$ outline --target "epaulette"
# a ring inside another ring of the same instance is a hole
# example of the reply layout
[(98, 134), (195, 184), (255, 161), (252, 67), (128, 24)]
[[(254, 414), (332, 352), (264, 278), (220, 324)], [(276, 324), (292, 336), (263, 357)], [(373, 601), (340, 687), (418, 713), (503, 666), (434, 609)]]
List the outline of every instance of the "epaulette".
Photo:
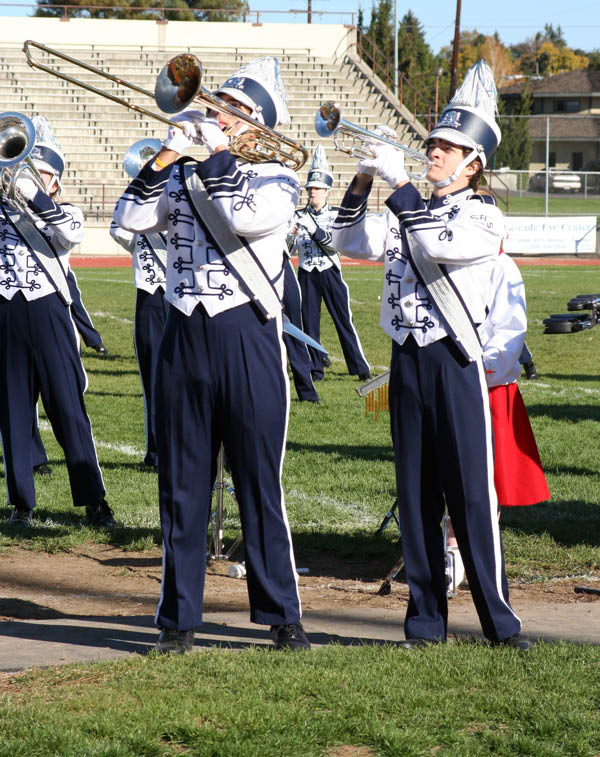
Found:
[(477, 200), (485, 204), (496, 206), (496, 201), (494, 196), (489, 194), (473, 194), (467, 199), (472, 200)]

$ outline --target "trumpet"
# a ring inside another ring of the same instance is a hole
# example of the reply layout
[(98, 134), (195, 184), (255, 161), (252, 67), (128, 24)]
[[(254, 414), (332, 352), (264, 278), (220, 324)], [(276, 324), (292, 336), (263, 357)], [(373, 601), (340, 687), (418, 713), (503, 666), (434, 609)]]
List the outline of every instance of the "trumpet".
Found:
[(17, 184), (18, 180), (22, 174), (27, 174), (36, 184), (42, 192), (46, 192), (46, 186), (40, 173), (29, 156), (35, 145), (35, 128), (32, 121), (26, 116), (17, 112), (8, 111), (0, 114), (0, 201), (8, 204), (16, 210), (34, 219), (34, 214), (30, 211), (26, 201), (19, 191)]
[(186, 53), (175, 56), (163, 67), (156, 80), (154, 93), (148, 90), (73, 57), (32, 40), (25, 40), (23, 49), (28, 65), (128, 108), (149, 118), (158, 120), (168, 125), (182, 128), (181, 124), (163, 116), (57, 70), (36, 60), (30, 48), (37, 48), (48, 55), (65, 61), (140, 94), (152, 98), (163, 112), (170, 114), (181, 112), (194, 102), (211, 110), (228, 114), (252, 128), (230, 140), (229, 150), (235, 155), (250, 162), (263, 162), (278, 160), (294, 170), (299, 170), (307, 160), (308, 152), (301, 144), (259, 122), (242, 111), (208, 92), (202, 85), (202, 65), (196, 56)]
[(364, 159), (371, 159), (377, 157), (371, 146), (374, 143), (379, 142), (390, 145), (395, 149), (403, 151), (408, 159), (421, 167), (418, 171), (407, 170), (408, 175), (414, 179), (419, 180), (424, 178), (428, 170), (430, 162), (426, 155), (384, 136), (368, 130), (342, 118), (342, 111), (338, 103), (331, 101), (325, 101), (319, 108), (315, 117), (315, 129), (320, 137), (327, 138), (332, 136), (336, 149), (355, 158)]

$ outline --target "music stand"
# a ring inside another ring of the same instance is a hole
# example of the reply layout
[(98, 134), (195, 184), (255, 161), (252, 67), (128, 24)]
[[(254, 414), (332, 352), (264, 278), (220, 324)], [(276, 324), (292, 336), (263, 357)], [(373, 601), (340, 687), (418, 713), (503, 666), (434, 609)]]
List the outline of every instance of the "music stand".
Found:
[(243, 541), (243, 537), (240, 533), (228, 550), (224, 551), (223, 538), (223, 504), (224, 490), (226, 489), (236, 502), (235, 492), (231, 485), (224, 479), (225, 461), (224, 446), (221, 444), (217, 460), (217, 473), (215, 482), (213, 486), (213, 491), (216, 491), (216, 508), (211, 512), (209, 527), (209, 535), (207, 549), (208, 560), (229, 560), (234, 552)]
[[(456, 579), (455, 556), (454, 552), (448, 549), (448, 531), (450, 519), (446, 512), (442, 519), (441, 526), (443, 534), (443, 542), (445, 569), (445, 573), (447, 580), (447, 597), (451, 598), (456, 596)], [(379, 596), (388, 596), (391, 592), (392, 583), (404, 566), (404, 558), (402, 556), (393, 566), (384, 579), (377, 593)], [(398, 500), (396, 499), (391, 509), (385, 515), (376, 535), (381, 535), (392, 519), (395, 521), (401, 537), (400, 523), (399, 518), (396, 512), (398, 508)]]

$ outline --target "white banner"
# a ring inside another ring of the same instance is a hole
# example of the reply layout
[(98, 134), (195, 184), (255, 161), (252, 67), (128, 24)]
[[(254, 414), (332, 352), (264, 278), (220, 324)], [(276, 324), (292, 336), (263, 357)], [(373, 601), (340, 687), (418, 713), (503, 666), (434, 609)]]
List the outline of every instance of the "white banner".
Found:
[(596, 234), (597, 218), (593, 216), (565, 217), (504, 217), (508, 233), (503, 242), (503, 249), (508, 253), (531, 255), (596, 253)]

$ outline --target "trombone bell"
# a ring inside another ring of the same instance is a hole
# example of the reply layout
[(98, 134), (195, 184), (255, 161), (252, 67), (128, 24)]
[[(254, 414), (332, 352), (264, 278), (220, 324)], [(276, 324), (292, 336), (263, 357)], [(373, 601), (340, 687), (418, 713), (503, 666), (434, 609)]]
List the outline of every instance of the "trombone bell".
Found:
[(337, 150), (358, 159), (371, 159), (377, 156), (371, 146), (376, 143), (383, 143), (403, 152), (408, 162), (417, 163), (418, 170), (412, 171), (407, 168), (408, 175), (413, 179), (420, 180), (426, 177), (430, 162), (426, 155), (393, 140), (359, 126), (342, 118), (342, 113), (339, 104), (332, 101), (327, 101), (320, 106), (315, 117), (315, 129), (319, 136), (326, 138), (333, 137), (334, 144)]
[(198, 58), (191, 54), (184, 53), (174, 57), (163, 67), (158, 76), (155, 85), (155, 100), (158, 106), (163, 112), (171, 114), (184, 110), (195, 98), (201, 90), (202, 67)]

